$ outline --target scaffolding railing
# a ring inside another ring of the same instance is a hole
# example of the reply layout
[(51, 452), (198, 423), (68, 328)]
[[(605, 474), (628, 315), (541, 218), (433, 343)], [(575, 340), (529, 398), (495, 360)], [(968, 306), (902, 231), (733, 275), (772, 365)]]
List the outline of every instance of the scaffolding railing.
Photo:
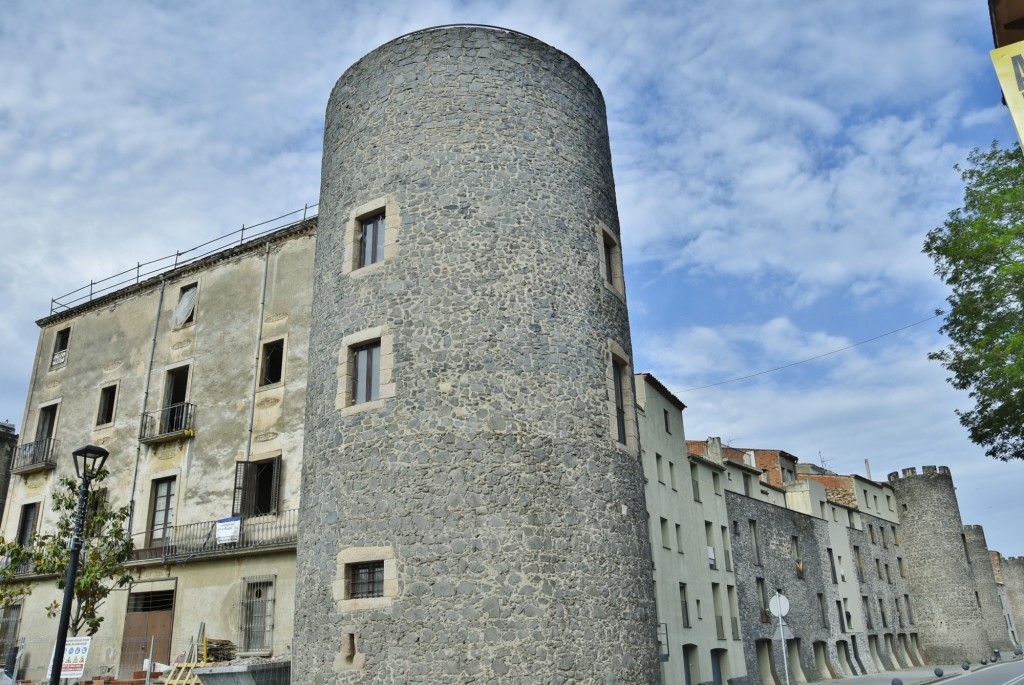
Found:
[(240, 229), (188, 249), (147, 262), (137, 262), (136, 266), (69, 292), (51, 300), (51, 315), (63, 312), (125, 287), (136, 284), (147, 278), (172, 270), (216, 253), (245, 244), (274, 232), (294, 226), (316, 215), (317, 204), (313, 204), (251, 226), (244, 226)]

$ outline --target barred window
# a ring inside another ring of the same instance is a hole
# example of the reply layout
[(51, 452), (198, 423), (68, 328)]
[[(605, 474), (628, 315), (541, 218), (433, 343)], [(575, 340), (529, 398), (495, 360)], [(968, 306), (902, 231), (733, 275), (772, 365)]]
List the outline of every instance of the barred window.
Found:
[(373, 562), (353, 564), (348, 567), (349, 599), (384, 597), (384, 561), (375, 561)]
[(275, 576), (243, 577), (241, 588), (239, 628), (239, 646), (241, 652), (268, 652), (272, 649)]

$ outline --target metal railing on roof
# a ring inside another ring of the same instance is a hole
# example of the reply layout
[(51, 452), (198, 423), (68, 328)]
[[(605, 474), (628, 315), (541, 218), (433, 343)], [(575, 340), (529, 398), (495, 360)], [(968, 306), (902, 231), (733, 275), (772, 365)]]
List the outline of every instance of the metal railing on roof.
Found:
[(136, 266), (98, 281), (92, 281), (87, 285), (51, 300), (51, 315), (63, 312), (130, 285), (136, 284), (147, 278), (172, 270), (216, 253), (257, 239), (270, 233), (296, 225), (317, 214), (310, 211), (318, 208), (317, 203), (251, 226), (243, 225), (241, 229), (183, 251), (143, 263), (139, 261)]

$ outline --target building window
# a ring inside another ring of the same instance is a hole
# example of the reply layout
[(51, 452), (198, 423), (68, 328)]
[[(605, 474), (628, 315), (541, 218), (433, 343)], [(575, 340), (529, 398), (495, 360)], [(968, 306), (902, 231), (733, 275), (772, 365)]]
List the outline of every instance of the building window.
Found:
[(754, 562), (754, 564), (760, 566), (762, 563), (759, 543), (757, 531), (757, 524), (755, 520), (748, 520), (751, 543), (751, 550)]
[(718, 495), (722, 495), (720, 476), (718, 473), (712, 473), (712, 478), (713, 490), (714, 494)]
[(52, 404), (40, 408), (36, 431), (36, 442), (40, 444), (40, 449), (46, 449), (47, 442), (53, 438), (59, 404)]
[(880, 559), (876, 558), (876, 573), (878, 578), (881, 579), (883, 578), (882, 569), (882, 565)]
[(769, 603), (766, 593), (765, 581), (763, 577), (757, 577), (755, 580), (755, 584), (758, 602), (759, 602), (759, 607), (762, 612), (767, 612)]
[(794, 534), (791, 538), (791, 555), (795, 561), (801, 559), (799, 541), (799, 537)]
[(690, 470), (693, 501), (701, 503), (699, 477), (699, 473), (696, 465), (691, 463)]
[(829, 626), (828, 615), (826, 601), (823, 593), (817, 593), (817, 595), (819, 610), (822, 626), (826, 628)]
[(22, 505), (20, 515), (16, 541), (18, 545), (24, 548), (30, 548), (36, 531), (39, 511), (39, 503), (35, 502)]
[(113, 422), (116, 396), (117, 390), (117, 385), (112, 385), (101, 388), (100, 394), (99, 405), (96, 422), (97, 426), (107, 425)]
[(236, 462), (236, 468), (232, 510), (232, 516), (251, 517), (276, 514), (279, 508), (279, 498), (281, 467), (281, 455), (268, 459), (249, 462)]
[(352, 376), (352, 390), (351, 395), (353, 404), (359, 404), (376, 400), (380, 398), (380, 377), (381, 343), (379, 339), (351, 349)]
[(708, 564), (710, 569), (717, 570), (716, 550), (714, 544), (714, 534), (712, 522), (705, 521), (705, 530)]
[(352, 564), (347, 567), (347, 579), (349, 587), (348, 598), (353, 599), (384, 597), (384, 562), (379, 560), (371, 562)]
[(285, 342), (283, 338), (265, 343), (262, 348), (260, 365), (259, 382), (259, 386), (267, 386), (281, 382), (283, 378), (283, 371)]
[(163, 543), (169, 539), (173, 528), (176, 488), (176, 477), (171, 477), (154, 480), (152, 486), (152, 496), (150, 522), (150, 546), (155, 546)]
[(832, 548), (827, 548), (827, 554), (829, 561), (830, 567), (831, 577), (833, 584), (837, 584), (838, 580), (836, 571), (836, 567)]
[(751, 476), (748, 474), (743, 474), (743, 490), (745, 496), (750, 497), (751, 495)]
[(187, 402), (190, 370), (190, 366), (186, 365), (166, 371), (165, 403), (160, 420), (160, 434), (175, 433), (189, 427), (189, 409)]
[(239, 627), (239, 649), (243, 652), (269, 652), (272, 647), (275, 576), (260, 576), (243, 578), (241, 588)]
[(360, 220), (359, 246), (359, 254), (358, 267), (362, 268), (383, 261), (384, 257), (385, 225), (385, 213), (382, 212)]
[(66, 362), (68, 345), (69, 343), (71, 328), (68, 327), (57, 331), (56, 335), (51, 362), (51, 368), (62, 365)]
[(876, 544), (876, 539), (874, 526), (870, 523), (868, 527), (869, 529), (869, 533), (871, 541), (872, 544)]
[(903, 558), (897, 558), (897, 563), (900, 577), (906, 578), (905, 568)]
[(624, 363), (616, 358), (612, 358), (612, 370), (614, 389), (615, 414), (616, 426), (616, 438), (618, 443), (623, 445), (627, 444), (625, 395), (624, 387), (626, 380), (626, 368)]
[(683, 536), (682, 527), (680, 524), (675, 524), (675, 530), (677, 551), (681, 554), (685, 553), (684, 552)]
[(881, 538), (883, 548), (888, 548), (888, 542), (887, 531), (883, 526), (879, 526), (879, 530)]
[(893, 543), (895, 545), (899, 545), (899, 542), (897, 528), (894, 524), (891, 527)]
[(666, 433), (671, 434), (670, 421), (670, 415), (668, 409), (663, 409), (664, 427)]
[[(10, 650), (18, 646), (18, 638), (21, 614), (21, 604), (15, 604), (4, 607), (0, 612), (0, 659), (4, 659)], [(14, 663), (7, 662), (4, 669), (9, 675), (13, 674)]]
[(679, 599), (681, 608), (683, 628), (687, 628), (691, 627), (688, 605), (686, 583), (679, 583)]
[(601, 269), (603, 281), (606, 287), (621, 295), (624, 294), (624, 282), (622, 268), (621, 249), (618, 241), (611, 231), (603, 224), (599, 224), (598, 229), (602, 257), (601, 262)]
[(663, 459), (662, 455), (656, 453), (656, 471), (657, 479), (659, 483), (664, 484), (665, 482), (664, 476)]
[(198, 293), (198, 285), (194, 283), (183, 287), (179, 292), (179, 298), (173, 314), (172, 321), (174, 329), (179, 329), (195, 322), (196, 305)]
[(676, 470), (673, 462), (669, 460), (669, 467), (670, 485), (673, 490), (677, 490)]

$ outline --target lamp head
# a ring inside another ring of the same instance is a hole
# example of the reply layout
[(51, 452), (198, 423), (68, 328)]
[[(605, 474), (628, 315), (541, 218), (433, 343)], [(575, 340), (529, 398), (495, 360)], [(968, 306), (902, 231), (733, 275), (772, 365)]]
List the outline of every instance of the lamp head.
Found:
[(81, 479), (92, 479), (101, 471), (109, 454), (108, 451), (101, 447), (93, 445), (87, 445), (77, 449), (72, 452), (77, 476)]

